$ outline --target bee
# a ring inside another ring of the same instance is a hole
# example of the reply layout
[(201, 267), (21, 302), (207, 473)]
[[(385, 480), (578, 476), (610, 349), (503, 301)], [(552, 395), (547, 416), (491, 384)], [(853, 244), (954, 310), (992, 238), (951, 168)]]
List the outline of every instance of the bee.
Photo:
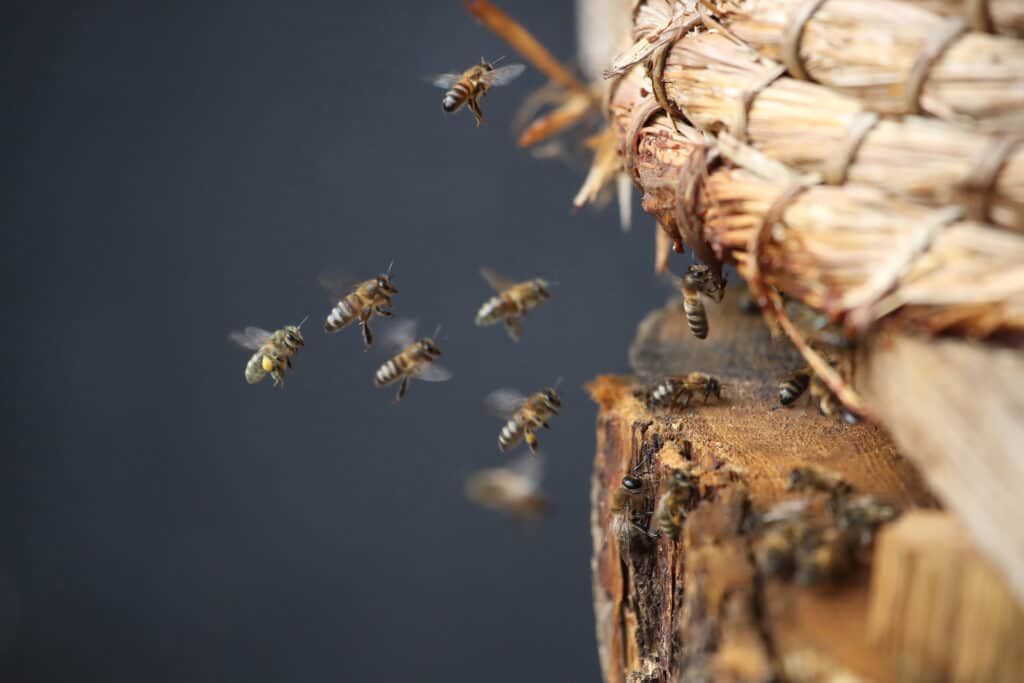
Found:
[(810, 466), (800, 466), (791, 470), (787, 486), (789, 491), (804, 491), (828, 493), (833, 501), (841, 501), (854, 492), (853, 487), (838, 474)]
[(820, 527), (807, 532), (798, 540), (794, 557), (795, 572), (794, 579), (798, 584), (806, 586), (814, 584), (820, 581), (833, 579), (851, 567), (853, 558), (848, 536), (833, 527)]
[(609, 506), (611, 517), (610, 531), (618, 542), (620, 555), (624, 558), (628, 557), (633, 540), (638, 537), (652, 538), (656, 536), (639, 525), (634, 521), (634, 512), (639, 505), (635, 504), (646, 490), (646, 482), (638, 476), (628, 475), (623, 478), (620, 484), (612, 494)]
[(525, 521), (532, 521), (543, 515), (549, 508), (549, 502), (540, 489), (543, 467), (543, 457), (524, 456), (506, 466), (486, 469), (476, 472), (468, 477), (465, 484), (465, 494), (470, 501), (491, 509), (514, 516)]
[(372, 346), (373, 336), (369, 326), (370, 319), (374, 314), (384, 317), (391, 317), (391, 297), (398, 292), (390, 276), (391, 265), (388, 271), (350, 287), (343, 277), (332, 274), (321, 274), (320, 283), (332, 296), (336, 303), (326, 318), (324, 326), (325, 331), (331, 333), (337, 332), (358, 319), (362, 331), (366, 351)]
[(848, 424), (855, 424), (859, 422), (859, 418), (853, 413), (846, 409), (838, 398), (816, 374), (810, 379), (810, 394), (817, 402), (819, 413), (827, 417), (832, 417), (841, 419)]
[(699, 339), (706, 339), (708, 332), (708, 323), (706, 310), (701, 299), (702, 294), (719, 303), (724, 296), (725, 286), (724, 282), (717, 279), (706, 265), (691, 265), (686, 274), (680, 280), (679, 285), (683, 295), (683, 306), (688, 325), (693, 335)]
[(550, 429), (548, 421), (552, 416), (557, 415), (561, 405), (560, 398), (554, 388), (549, 388), (526, 397), (513, 390), (507, 389), (500, 389), (493, 392), (485, 399), (485, 403), (492, 412), (499, 416), (508, 418), (498, 437), (499, 450), (506, 451), (525, 439), (531, 451), (537, 453), (538, 441), (534, 432), (541, 427)]
[(291, 359), (305, 342), (300, 329), (305, 319), (297, 325), (290, 325), (273, 332), (251, 326), (241, 331), (234, 331), (228, 337), (241, 348), (254, 351), (245, 368), (245, 378), (248, 383), (253, 384), (260, 382), (267, 374), (271, 375), (275, 386), (283, 386), (285, 369), (292, 367)]
[(688, 511), (699, 496), (699, 490), (695, 477), (690, 473), (678, 468), (670, 468), (669, 472), (663, 477), (661, 482), (660, 493), (653, 517), (654, 530), (664, 532), (674, 540), (677, 540)]
[(388, 330), (386, 341), (390, 347), (402, 349), (399, 353), (382, 364), (375, 373), (374, 383), (379, 388), (401, 381), (394, 403), (401, 401), (407, 390), (409, 379), (416, 379), (433, 382), (443, 382), (451, 378), (451, 372), (433, 362), (442, 354), (433, 339), (428, 337), (415, 340), (416, 321), (412, 320), (405, 320), (397, 323)]
[(644, 401), (649, 409), (684, 409), (688, 406), (693, 395), (698, 393), (702, 394), (705, 404), (710, 396), (714, 395), (717, 399), (721, 400), (721, 384), (716, 378), (700, 372), (694, 372), (684, 376), (675, 376), (667, 378), (649, 388), (634, 392), (634, 396)]
[(812, 372), (809, 367), (804, 367), (789, 374), (779, 383), (778, 394), (780, 403), (784, 406), (792, 405), (806, 390), (811, 381)]
[(447, 73), (436, 76), (433, 80), (433, 85), (447, 90), (442, 101), (444, 112), (453, 113), (467, 105), (475, 116), (477, 127), (481, 123), (484, 117), (480, 107), (479, 100), (486, 95), (489, 88), (506, 85), (517, 77), (526, 69), (523, 64), (512, 64), (497, 68), (482, 58), (480, 64), (473, 66), (461, 73)]
[(880, 526), (893, 520), (900, 515), (900, 510), (894, 503), (875, 496), (865, 495), (859, 495), (847, 498), (843, 500), (837, 511), (837, 525), (840, 531), (849, 533), (861, 547), (867, 547), (873, 542), (875, 533)]
[(475, 319), (476, 326), (486, 326), (503, 322), (512, 340), (518, 342), (521, 336), (521, 318), (528, 312), (550, 298), (550, 285), (546, 280), (539, 278), (517, 283), (487, 268), (481, 268), (481, 275), (498, 294), (489, 299), (480, 308)]

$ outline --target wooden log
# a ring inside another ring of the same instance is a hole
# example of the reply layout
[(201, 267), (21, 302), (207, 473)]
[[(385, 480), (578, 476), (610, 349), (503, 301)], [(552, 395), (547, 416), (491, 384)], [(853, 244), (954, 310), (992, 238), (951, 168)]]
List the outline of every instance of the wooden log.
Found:
[(963, 525), (950, 514), (924, 511), (907, 514), (881, 532), (876, 548), (868, 623), (870, 640), (889, 657), (907, 683), (946, 681), (953, 683), (1017, 683), (1024, 671), (1024, 612), (1017, 605), (999, 573), (975, 549)]
[[(750, 507), (758, 511), (792, 495), (786, 485), (792, 467), (811, 464), (841, 476), (858, 491), (885, 497), (905, 509), (935, 504), (920, 478), (882, 430), (868, 424), (848, 425), (819, 415), (808, 405), (780, 409), (776, 396), (779, 377), (803, 363), (783, 340), (773, 340), (758, 317), (741, 314), (734, 295), (710, 310), (711, 333), (705, 342), (691, 337), (678, 301), (652, 314), (643, 322), (630, 356), (634, 364), (670, 375), (699, 371), (715, 374), (723, 383), (723, 399), (672, 414), (653, 413), (632, 395), (639, 378), (607, 376), (596, 379), (588, 388), (600, 407), (592, 495), (594, 597), (600, 658), (606, 681), (706, 680), (711, 681), (817, 681), (828, 680), (899, 681), (899, 672), (873, 648), (867, 637), (868, 571), (858, 568), (838, 583), (805, 588), (758, 574), (744, 522)], [(665, 535), (652, 539), (641, 533), (614, 534), (611, 497), (625, 475), (636, 472), (648, 485), (636, 507), (640, 527), (649, 524), (664, 465), (689, 468), (698, 480), (700, 499), (690, 512), (677, 542)]]

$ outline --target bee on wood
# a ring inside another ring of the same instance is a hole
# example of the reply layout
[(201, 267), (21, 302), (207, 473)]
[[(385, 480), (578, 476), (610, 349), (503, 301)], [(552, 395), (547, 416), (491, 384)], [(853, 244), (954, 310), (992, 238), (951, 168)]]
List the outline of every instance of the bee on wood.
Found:
[(900, 514), (900, 509), (892, 502), (879, 497), (868, 495), (858, 495), (845, 498), (839, 506), (836, 514), (837, 518), (837, 525), (840, 530), (851, 535), (861, 547), (870, 546), (879, 527), (897, 518)]
[(482, 58), (480, 64), (473, 66), (461, 73), (447, 73), (438, 75), (433, 78), (433, 85), (447, 90), (442, 101), (444, 112), (453, 113), (467, 105), (475, 117), (478, 127), (484, 118), (479, 102), (486, 94), (490, 88), (508, 84), (526, 70), (523, 64), (512, 64), (497, 68)]
[(721, 385), (718, 379), (704, 373), (694, 372), (687, 375), (669, 377), (654, 385), (634, 392), (634, 396), (643, 401), (649, 409), (680, 410), (687, 408), (693, 395), (701, 394), (705, 403), (712, 394), (716, 399), (721, 400)]
[(841, 419), (848, 424), (855, 424), (859, 422), (859, 418), (853, 413), (846, 409), (838, 398), (818, 376), (814, 375), (810, 381), (810, 395), (817, 403), (819, 413), (824, 416)]
[(683, 306), (689, 328), (693, 335), (699, 339), (706, 339), (709, 330), (707, 315), (701, 296), (707, 296), (716, 302), (720, 302), (724, 296), (725, 288), (724, 282), (715, 278), (708, 267), (704, 265), (691, 265), (686, 274), (680, 280), (679, 285), (683, 295)]
[(527, 397), (511, 389), (498, 389), (486, 397), (485, 403), (492, 413), (508, 419), (499, 434), (498, 440), (499, 450), (503, 452), (510, 449), (525, 439), (531, 451), (537, 453), (538, 442), (535, 432), (541, 427), (550, 429), (548, 422), (551, 417), (557, 415), (561, 405), (560, 398), (554, 388), (548, 388)]
[(659, 497), (654, 511), (653, 520), (654, 530), (666, 533), (672, 540), (677, 540), (688, 511), (696, 501), (699, 496), (699, 489), (696, 479), (691, 473), (678, 468), (670, 468), (669, 472), (662, 478)]
[(809, 586), (824, 580), (832, 580), (849, 569), (854, 561), (848, 537), (834, 527), (819, 527), (806, 534), (798, 541), (794, 558), (795, 569), (794, 578), (799, 585)]
[(335, 333), (358, 320), (363, 333), (365, 350), (372, 346), (373, 336), (369, 326), (370, 318), (374, 315), (391, 318), (391, 297), (398, 292), (391, 278), (391, 265), (388, 271), (373, 278), (357, 283), (353, 283), (345, 277), (330, 273), (320, 275), (320, 284), (330, 294), (336, 303), (326, 318), (324, 328), (326, 332)]
[(789, 374), (779, 383), (778, 392), (779, 402), (784, 406), (788, 406), (795, 402), (807, 389), (811, 381), (812, 373), (809, 367), (804, 367)]
[(828, 502), (829, 510), (834, 514), (839, 510), (845, 499), (853, 493), (853, 487), (838, 474), (810, 466), (803, 466), (792, 469), (787, 486), (789, 491), (818, 492), (828, 494)]
[(506, 466), (486, 469), (477, 472), (466, 478), (465, 493), (469, 500), (482, 506), (527, 521), (535, 520), (544, 514), (549, 508), (549, 500), (541, 493), (540, 485), (543, 469), (543, 457), (524, 456)]
[(292, 367), (291, 359), (300, 347), (304, 346), (304, 339), (301, 332), (301, 325), (306, 321), (304, 320), (297, 325), (284, 327), (274, 332), (251, 326), (241, 331), (234, 331), (228, 336), (235, 344), (244, 349), (254, 351), (245, 368), (245, 378), (248, 383), (253, 384), (260, 382), (267, 374), (271, 375), (275, 386), (283, 386), (285, 369)]
[(394, 403), (401, 401), (406, 392), (410, 378), (431, 382), (441, 382), (449, 380), (452, 376), (449, 371), (434, 362), (442, 354), (432, 338), (427, 337), (415, 340), (416, 321), (412, 320), (405, 320), (397, 323), (387, 332), (386, 341), (389, 347), (401, 349), (399, 353), (382, 364), (375, 373), (374, 383), (379, 388), (401, 381)]
[(634, 475), (627, 475), (622, 480), (619, 487), (612, 493), (609, 505), (609, 510), (611, 517), (610, 529), (618, 544), (620, 555), (624, 558), (629, 556), (633, 540), (640, 538), (648, 539), (656, 536), (636, 523), (634, 516), (640, 506), (647, 488), (647, 484), (644, 479)]
[(488, 268), (481, 268), (481, 275), (498, 294), (486, 301), (481, 307), (476, 315), (475, 322), (476, 326), (486, 326), (503, 322), (512, 340), (518, 342), (521, 336), (521, 318), (528, 312), (550, 298), (550, 285), (546, 280), (539, 278), (517, 283)]

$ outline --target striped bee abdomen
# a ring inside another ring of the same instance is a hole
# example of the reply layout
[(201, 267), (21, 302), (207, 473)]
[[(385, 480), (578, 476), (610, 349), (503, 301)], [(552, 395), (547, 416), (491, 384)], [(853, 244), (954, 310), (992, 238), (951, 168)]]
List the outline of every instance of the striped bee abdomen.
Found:
[(245, 369), (245, 378), (248, 384), (253, 384), (257, 383), (265, 377), (266, 373), (263, 368), (263, 355), (262, 351), (257, 351), (252, 356), (248, 362)]
[(689, 328), (695, 337), (699, 339), (706, 339), (708, 332), (708, 322), (705, 308), (698, 295), (686, 295), (684, 298), (684, 310)]
[(516, 416), (508, 420), (499, 434), (498, 442), (500, 451), (505, 451), (519, 443), (522, 439), (524, 435), (523, 425), (520, 419)]
[(442, 104), (444, 111), (451, 113), (457, 111), (467, 100), (471, 93), (471, 87), (464, 81), (459, 81), (445, 94)]
[(673, 400), (677, 391), (675, 382), (670, 379), (660, 383), (650, 392), (648, 403), (653, 406), (664, 406)]
[(790, 405), (800, 397), (807, 389), (810, 381), (810, 374), (805, 371), (795, 373), (782, 381), (779, 386), (779, 400), (782, 405)]
[(324, 327), (326, 332), (337, 332), (355, 320), (359, 313), (358, 307), (351, 302), (352, 297), (349, 296), (339, 302), (331, 311), (326, 319)]
[(517, 309), (512, 301), (503, 296), (499, 295), (491, 298), (483, 304), (476, 315), (475, 324), (479, 326), (493, 324), (515, 313)]
[(405, 369), (400, 361), (396, 358), (392, 358), (380, 366), (376, 372), (374, 380), (377, 386), (385, 386), (393, 383), (403, 376)]

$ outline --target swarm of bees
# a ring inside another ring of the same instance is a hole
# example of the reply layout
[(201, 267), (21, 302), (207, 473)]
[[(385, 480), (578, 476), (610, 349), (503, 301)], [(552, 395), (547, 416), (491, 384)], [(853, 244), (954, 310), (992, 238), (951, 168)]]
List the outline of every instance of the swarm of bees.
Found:
[(863, 553), (869, 549), (880, 526), (896, 518), (900, 512), (894, 504), (879, 497), (856, 494), (852, 486), (838, 475), (811, 467), (797, 467), (790, 473), (789, 490), (806, 494), (803, 498), (784, 501), (761, 513), (752, 513), (744, 525), (753, 538), (753, 555), (758, 571), (764, 575), (794, 581), (802, 585), (839, 580), (865, 558)]

